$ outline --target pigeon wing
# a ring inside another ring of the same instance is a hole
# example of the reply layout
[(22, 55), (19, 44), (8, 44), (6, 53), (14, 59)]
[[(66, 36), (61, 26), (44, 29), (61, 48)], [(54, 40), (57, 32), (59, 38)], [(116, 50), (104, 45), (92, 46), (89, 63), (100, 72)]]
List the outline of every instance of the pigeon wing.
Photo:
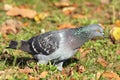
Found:
[(36, 54), (40, 54), (49, 55), (57, 50), (59, 47), (60, 38), (58, 34), (57, 36), (58, 33), (53, 33), (50, 32), (43, 34), (39, 36), (37, 36), (33, 38), (32, 39), (32, 46), (33, 50)]

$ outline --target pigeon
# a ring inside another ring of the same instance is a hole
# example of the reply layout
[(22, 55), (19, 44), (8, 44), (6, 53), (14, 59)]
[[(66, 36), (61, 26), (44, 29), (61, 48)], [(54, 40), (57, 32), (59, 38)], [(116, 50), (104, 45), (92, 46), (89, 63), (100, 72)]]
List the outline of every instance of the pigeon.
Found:
[(58, 70), (62, 71), (63, 67), (63, 63), (68, 59), (72, 57), (83, 44), (93, 38), (98, 37), (96, 36), (100, 37), (103, 37), (104, 33), (103, 34), (103, 29), (100, 25), (96, 24), (93, 24), (89, 25), (75, 28), (71, 28), (59, 30), (52, 31), (41, 34), (31, 38), (28, 40), (21, 40), (20, 42), (16, 41), (12, 41), (10, 42), (8, 47), (6, 48), (17, 49), (30, 53), (36, 60), (37, 58), (38, 63), (41, 64), (46, 64), (50, 61), (53, 61), (54, 65), (55, 66), (56, 66)]

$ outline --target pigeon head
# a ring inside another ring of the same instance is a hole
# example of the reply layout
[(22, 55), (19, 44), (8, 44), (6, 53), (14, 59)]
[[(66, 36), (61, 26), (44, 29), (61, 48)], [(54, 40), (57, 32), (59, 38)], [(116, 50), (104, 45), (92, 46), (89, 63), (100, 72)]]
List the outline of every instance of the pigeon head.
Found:
[(100, 25), (96, 24), (92, 24), (84, 27), (81, 27), (74, 31), (76, 32), (74, 34), (80, 38), (84, 40), (88, 40), (91, 39), (95, 37), (103, 37), (104, 33), (103, 34), (103, 29)]
[(103, 37), (104, 33), (103, 34), (103, 29), (100, 25), (96, 24), (94, 24), (87, 26), (86, 29), (85, 29), (88, 34), (89, 32), (89, 38), (99, 37)]

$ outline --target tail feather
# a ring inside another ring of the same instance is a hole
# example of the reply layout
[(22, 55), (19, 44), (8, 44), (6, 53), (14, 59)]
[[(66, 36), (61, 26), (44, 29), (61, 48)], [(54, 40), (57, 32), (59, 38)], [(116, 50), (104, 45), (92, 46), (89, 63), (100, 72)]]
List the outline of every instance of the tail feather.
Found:
[(16, 41), (11, 41), (9, 44), (9, 46), (5, 48), (9, 48), (16, 49), (18, 45), (18, 42)]
[(9, 46), (5, 48), (18, 49), (26, 52), (30, 52), (31, 54), (30, 46), (28, 42), (26, 41), (22, 41), (18, 43), (17, 41), (11, 41), (9, 44)]

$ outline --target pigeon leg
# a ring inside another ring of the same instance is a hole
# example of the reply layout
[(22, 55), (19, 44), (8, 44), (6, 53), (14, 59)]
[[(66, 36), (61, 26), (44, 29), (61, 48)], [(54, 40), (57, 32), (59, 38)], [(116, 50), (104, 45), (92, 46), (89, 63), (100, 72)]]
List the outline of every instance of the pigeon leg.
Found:
[(37, 64), (47, 64), (49, 60), (45, 55), (37, 54), (39, 55), (34, 55), (34, 57), (37, 61), (38, 60)]
[(63, 62), (61, 62), (54, 65), (58, 67), (56, 68), (60, 71), (62, 71), (62, 68)]

